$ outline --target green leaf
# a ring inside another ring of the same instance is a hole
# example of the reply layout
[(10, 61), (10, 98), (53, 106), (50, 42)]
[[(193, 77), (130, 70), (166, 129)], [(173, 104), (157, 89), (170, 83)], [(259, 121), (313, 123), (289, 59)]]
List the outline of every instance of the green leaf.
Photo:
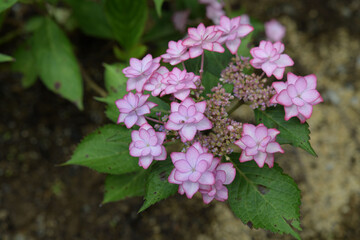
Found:
[(125, 95), (127, 94), (126, 87), (127, 78), (125, 76), (122, 71), (126, 66), (125, 64), (115, 63), (117, 64), (108, 65), (110, 64), (104, 64), (105, 70), (104, 76), (105, 82), (105, 87), (109, 94), (110, 95), (116, 95), (116, 97), (121, 98)]
[(155, 4), (156, 11), (159, 17), (161, 17), (161, 11), (162, 5), (164, 1), (165, 0), (154, 0), (154, 4)]
[(3, 62), (7, 62), (14, 61), (14, 58), (10, 56), (3, 54), (0, 53), (0, 63)]
[(9, 8), (17, 2), (17, 0), (1, 0), (0, 3), (0, 13), (4, 11)]
[(284, 111), (284, 107), (280, 105), (276, 107), (267, 108), (264, 112), (258, 109), (255, 110), (255, 120), (257, 124), (262, 123), (269, 128), (275, 128), (279, 130), (280, 134), (276, 136), (276, 141), (280, 144), (290, 144), (297, 147), (300, 147), (314, 156), (317, 156), (315, 152), (311, 146), (309, 140), (310, 139), (309, 135), (310, 133), (309, 126), (306, 122), (302, 125), (297, 118), (292, 118), (288, 121), (285, 121), (284, 118), (285, 113)]
[(31, 86), (36, 82), (38, 73), (37, 74), (36, 66), (36, 62), (34, 54), (30, 43), (27, 41), (25, 44), (19, 47), (14, 54), (14, 56), (16, 60), (12, 65), (12, 70), (15, 71), (21, 72), (23, 76), (22, 79), (22, 83), (23, 87), (27, 88)]
[(129, 59), (132, 58), (140, 58), (148, 51), (147, 46), (146, 46), (142, 44), (139, 44), (134, 46), (130, 49), (128, 49), (122, 50), (116, 46), (114, 48), (114, 53), (116, 57), (120, 60), (127, 62), (129, 62)]
[(130, 156), (129, 153), (129, 145), (131, 142), (131, 130), (125, 128), (114, 124), (110, 124), (102, 127), (92, 133), (86, 137), (84, 139), (77, 147), (71, 159), (63, 165), (69, 165), (71, 164), (85, 166), (102, 173), (119, 174), (134, 172), (139, 170), (138, 159)]
[(248, 46), (252, 40), (253, 34), (252, 32), (245, 37), (241, 39), (241, 43), (238, 49), (238, 55), (244, 57), (251, 57), (250, 50), (251, 47)]
[(104, 4), (103, 0), (99, 1), (79, 0), (65, 0), (72, 8), (73, 14), (79, 26), (84, 33), (91, 36), (108, 39), (113, 39), (114, 37), (112, 30), (107, 20), (105, 13)]
[(119, 175), (107, 175), (105, 183), (105, 193), (104, 197), (103, 202), (104, 203), (112, 202), (121, 200), (127, 197), (143, 196), (145, 193), (145, 188), (147, 176), (148, 172), (143, 169), (137, 172)]
[(153, 164), (151, 167), (149, 176), (147, 182), (145, 198), (145, 201), (143, 205), (140, 209), (139, 212), (143, 211), (152, 205), (174, 194), (178, 190), (178, 185), (169, 183), (168, 178), (173, 168), (173, 164), (169, 158), (167, 160)]
[(82, 101), (83, 95), (83, 88), (81, 75), (79, 67), (71, 46), (71, 43), (61, 29), (51, 20), (51, 19), (45, 18), (40, 28), (35, 31), (32, 40), (32, 44), (37, 66), (37, 71), (45, 85), (51, 90), (72, 102), (80, 109), (83, 109), (83, 105)]
[(238, 163), (239, 154), (233, 154), (232, 157), (237, 172), (235, 180), (228, 186), (229, 194), (228, 200), (230, 207), (237, 217), (241, 219), (244, 224), (251, 223), (254, 228), (261, 228), (269, 230), (276, 233), (285, 233), (293, 235), (295, 238), (300, 239), (299, 235), (293, 228), (301, 230), (299, 219), (300, 195), (300, 191), (292, 178), (284, 174), (279, 166), (275, 163), (274, 168), (268, 168), (267, 164), (264, 168), (259, 168), (254, 161), (243, 163)]
[(143, 32), (147, 18), (147, 5), (146, 0), (120, 0), (105, 0), (105, 10), (106, 16), (111, 27), (116, 40), (120, 43), (122, 47), (130, 49), (134, 45), (138, 44), (140, 38)]

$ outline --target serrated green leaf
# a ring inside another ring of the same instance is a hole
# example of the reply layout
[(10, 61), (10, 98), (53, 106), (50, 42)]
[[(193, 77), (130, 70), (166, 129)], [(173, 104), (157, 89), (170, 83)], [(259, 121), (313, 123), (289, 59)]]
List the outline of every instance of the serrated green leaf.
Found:
[(129, 152), (129, 145), (132, 141), (131, 136), (131, 130), (125, 128), (114, 124), (108, 124), (96, 130), (85, 138), (77, 147), (70, 160), (63, 165), (79, 165), (88, 167), (99, 172), (113, 174), (121, 174), (139, 171), (138, 158), (130, 157)]
[(254, 228), (261, 228), (269, 230), (276, 233), (285, 233), (293, 235), (295, 238), (300, 239), (299, 234), (293, 229), (301, 230), (299, 219), (300, 215), (299, 211), (300, 203), (300, 191), (292, 178), (284, 174), (279, 166), (275, 163), (274, 168), (268, 168), (267, 164), (264, 168), (259, 168), (254, 161), (243, 163), (238, 162), (239, 155), (234, 154), (232, 157), (234, 165), (237, 171), (235, 180), (228, 186), (229, 194), (228, 200), (230, 207), (237, 217), (241, 219), (244, 224), (251, 223)]
[(14, 56), (16, 60), (12, 65), (12, 70), (15, 71), (21, 72), (23, 76), (21, 81), (23, 87), (27, 88), (31, 86), (36, 82), (37, 78), (36, 62), (35, 57), (33, 53), (33, 51), (29, 42), (25, 42), (25, 44), (19, 47), (14, 54)]
[(0, 53), (0, 63), (3, 62), (7, 62), (14, 61), (14, 58), (10, 56), (3, 54)]
[(143, 205), (140, 209), (139, 212), (143, 211), (152, 205), (174, 194), (178, 190), (178, 185), (169, 183), (168, 181), (168, 177), (174, 167), (169, 157), (167, 160), (153, 164), (151, 167), (149, 176), (147, 182), (145, 198), (145, 201)]
[(302, 125), (297, 118), (292, 118), (288, 121), (285, 121), (284, 118), (285, 114), (283, 106), (279, 105), (276, 107), (272, 107), (268, 108), (264, 111), (257, 109), (255, 111), (255, 120), (257, 124), (262, 123), (269, 128), (275, 128), (279, 130), (280, 134), (276, 136), (276, 141), (280, 144), (290, 144), (297, 147), (300, 147), (314, 156), (317, 156), (315, 152), (311, 146), (309, 140), (310, 139), (309, 135), (310, 133), (309, 126), (306, 122)]
[(0, 13), (4, 11), (9, 8), (17, 2), (17, 0), (1, 0), (0, 3)]
[(121, 200), (127, 197), (143, 196), (145, 193), (145, 188), (148, 171), (141, 169), (138, 172), (119, 175), (107, 175), (105, 183), (105, 192), (103, 202), (104, 203), (112, 202)]
[(122, 47), (130, 49), (134, 45), (138, 44), (140, 38), (143, 32), (147, 18), (147, 5), (146, 0), (135, 0), (137, 1), (129, 0), (105, 0), (105, 13), (108, 20), (109, 24), (112, 29), (115, 39), (119, 42)]
[(49, 18), (45, 18), (40, 28), (35, 31), (32, 40), (33, 51), (35, 56), (38, 73), (47, 88), (59, 94), (63, 97), (74, 103), (79, 109), (83, 109), (83, 104), (82, 100), (83, 96), (83, 88), (81, 75), (79, 67), (71, 46), (71, 43), (61, 29)]
[(154, 0), (154, 2), (156, 10), (158, 16), (161, 17), (161, 11), (162, 5), (164, 1), (165, 0)]

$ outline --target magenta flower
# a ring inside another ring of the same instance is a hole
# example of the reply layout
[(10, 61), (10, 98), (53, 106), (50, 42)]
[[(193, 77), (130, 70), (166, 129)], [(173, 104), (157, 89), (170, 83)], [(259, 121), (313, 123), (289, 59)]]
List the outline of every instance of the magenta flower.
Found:
[(213, 154), (207, 152), (207, 148), (202, 148), (201, 144), (197, 142), (190, 146), (186, 153), (178, 152), (172, 152), (170, 155), (173, 163), (175, 167), (169, 176), (168, 181), (171, 183), (180, 185), (179, 188), (179, 193), (182, 194), (186, 193), (187, 198), (191, 198), (199, 190), (200, 184), (205, 185), (213, 185), (215, 182), (215, 178), (214, 174), (210, 171), (208, 171), (212, 164), (213, 158)]
[(146, 102), (150, 95), (143, 95), (140, 93), (133, 94), (131, 91), (129, 94), (125, 95), (123, 99), (120, 99), (114, 102), (119, 109), (120, 113), (117, 123), (124, 122), (127, 128), (131, 128), (134, 124), (140, 126), (147, 122), (143, 115), (150, 113), (150, 109), (158, 105), (152, 102)]
[(182, 103), (172, 102), (171, 105), (171, 113), (169, 119), (165, 125), (165, 128), (169, 130), (174, 130), (179, 131), (179, 135), (181, 136), (181, 142), (192, 141), (195, 135), (198, 130), (200, 131), (207, 130), (212, 128), (212, 124), (209, 119), (206, 118), (203, 114), (206, 108), (206, 101), (195, 103), (193, 99), (187, 97)]
[(189, 28), (188, 31), (188, 35), (190, 36), (183, 41), (183, 45), (189, 48), (190, 59), (191, 58), (195, 58), (201, 55), (202, 54), (204, 49), (207, 50), (221, 53), (225, 51), (224, 49), (218, 41), (222, 33), (221, 31), (216, 31), (215, 26), (210, 26), (205, 28), (204, 23), (200, 23), (197, 28)]
[(146, 123), (142, 125), (138, 131), (136, 130), (132, 131), (131, 135), (132, 137), (132, 141), (129, 147), (130, 155), (134, 157), (139, 157), (139, 165), (145, 169), (149, 167), (153, 160), (166, 160), (166, 148), (162, 145), (165, 138), (166, 134), (162, 132), (155, 132), (151, 125)]
[(261, 41), (259, 47), (255, 47), (250, 50), (250, 52), (253, 57), (250, 62), (253, 67), (257, 69), (262, 69), (266, 74), (269, 78), (272, 74), (278, 79), (282, 79), (285, 69), (285, 67), (290, 66), (294, 64), (293, 60), (286, 54), (281, 54), (284, 50), (284, 45), (280, 42), (272, 43), (269, 41)]
[(218, 40), (220, 44), (224, 44), (224, 42), (226, 46), (232, 54), (236, 54), (239, 47), (241, 43), (241, 39), (240, 38), (244, 37), (250, 33), (254, 28), (251, 26), (247, 24), (241, 24), (241, 17), (236, 17), (232, 19), (230, 19), (226, 16), (222, 16), (220, 20), (220, 25), (215, 27), (217, 28), (216, 29), (223, 32), (219, 40)]
[(195, 81), (199, 80), (199, 76), (193, 75), (195, 74), (191, 72), (189, 73), (185, 70), (182, 71), (176, 67), (174, 67), (172, 71), (169, 73), (167, 77), (162, 79), (162, 83), (166, 86), (163, 92), (162, 92), (161, 96), (168, 94), (173, 94), (175, 98), (176, 98), (182, 101), (189, 96), (190, 93), (190, 89), (196, 89)]
[(162, 57), (164, 62), (168, 62), (172, 65), (176, 65), (181, 62), (188, 60), (190, 58), (188, 50), (188, 48), (183, 45), (183, 41), (181, 40), (177, 41), (179, 42), (171, 41), (167, 44), (169, 48), (166, 50), (166, 54), (164, 54), (160, 57)]
[(154, 72), (144, 86), (144, 90), (151, 91), (151, 95), (153, 96), (157, 96), (166, 88), (166, 84), (162, 82), (164, 79), (168, 77), (169, 70), (165, 67), (163, 66), (158, 69), (158, 70)]
[(130, 66), (124, 69), (123, 70), (124, 75), (129, 78), (127, 82), (127, 91), (130, 91), (136, 89), (137, 92), (141, 92), (143, 91), (143, 87), (146, 82), (157, 68), (159, 68), (160, 64), (160, 62), (159, 64), (161, 58), (159, 57), (153, 59), (151, 54), (147, 54), (142, 60), (139, 60), (135, 58), (131, 58), (130, 61)]
[(272, 86), (276, 89), (276, 93), (270, 100), (270, 102), (275, 104), (278, 103), (284, 106), (285, 110), (285, 119), (286, 121), (293, 117), (298, 117), (302, 124), (311, 117), (313, 106), (323, 101), (323, 100), (316, 88), (317, 77), (313, 74), (302, 77), (289, 72), (287, 75), (287, 82), (273, 82)]
[(273, 19), (270, 21), (265, 23), (265, 32), (268, 39), (273, 42), (282, 41), (283, 37), (285, 36), (286, 28), (276, 20), (274, 19)]
[(208, 171), (214, 172), (215, 178), (215, 183), (212, 185), (204, 185), (200, 184), (199, 192), (202, 194), (204, 203), (207, 204), (211, 202), (214, 198), (219, 201), (224, 201), (228, 199), (228, 190), (225, 185), (232, 183), (235, 178), (236, 171), (232, 163), (222, 163), (218, 165), (221, 160), (215, 157)]
[(235, 141), (235, 144), (239, 146), (243, 150), (239, 160), (242, 162), (250, 161), (254, 159), (258, 166), (262, 168), (264, 166), (265, 162), (270, 168), (273, 167), (274, 161), (274, 153), (279, 152), (284, 153), (283, 149), (280, 147), (279, 143), (275, 142), (277, 136), (280, 132), (273, 128), (269, 129), (262, 124), (255, 126), (251, 124), (243, 124), (243, 130), (241, 139)]

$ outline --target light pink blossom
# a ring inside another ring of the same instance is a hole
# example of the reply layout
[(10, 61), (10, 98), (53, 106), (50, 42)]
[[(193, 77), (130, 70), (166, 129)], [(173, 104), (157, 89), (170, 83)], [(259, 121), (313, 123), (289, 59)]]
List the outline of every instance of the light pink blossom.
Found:
[(135, 58), (131, 58), (130, 61), (130, 66), (124, 69), (123, 70), (124, 75), (129, 78), (127, 82), (127, 91), (130, 91), (136, 89), (137, 92), (141, 92), (143, 91), (143, 87), (146, 82), (155, 71), (159, 68), (160, 64), (160, 62), (159, 64), (161, 58), (159, 57), (153, 59), (151, 54), (147, 54), (142, 60), (139, 60)]
[(186, 29), (186, 25), (190, 14), (190, 10), (189, 9), (185, 9), (187, 10), (179, 11), (174, 12), (173, 16), (172, 17), (172, 21), (174, 25), (175, 29), (183, 33), (184, 33)]
[(264, 165), (266, 163), (270, 168), (273, 167), (274, 161), (274, 153), (279, 152), (283, 153), (284, 151), (276, 141), (276, 137), (280, 132), (273, 128), (269, 129), (262, 124), (255, 126), (251, 124), (243, 124), (243, 130), (241, 139), (235, 141), (235, 144), (239, 146), (242, 150), (240, 158), (240, 162), (244, 162), (254, 160), (261, 169)]
[(255, 47), (250, 50), (250, 52), (253, 57), (250, 62), (253, 67), (257, 69), (262, 69), (266, 74), (269, 78), (272, 74), (278, 79), (282, 79), (285, 69), (285, 67), (290, 66), (294, 64), (293, 60), (286, 54), (282, 54), (284, 50), (284, 44), (280, 42), (272, 43), (269, 41), (261, 41), (259, 47)]
[(149, 167), (153, 160), (166, 160), (166, 148), (162, 145), (165, 138), (166, 134), (162, 132), (155, 132), (151, 125), (146, 123), (142, 125), (138, 131), (136, 130), (132, 131), (131, 135), (132, 137), (132, 141), (129, 147), (129, 151), (131, 156), (135, 157), (139, 157), (139, 165), (145, 169)]
[(197, 131), (207, 130), (212, 128), (212, 124), (209, 119), (204, 116), (204, 112), (206, 108), (206, 101), (195, 103), (192, 98), (186, 98), (182, 103), (172, 102), (171, 105), (171, 113), (169, 119), (165, 125), (165, 128), (169, 130), (174, 130), (179, 131), (179, 135), (181, 136), (181, 142), (192, 141)]
[(189, 73), (185, 70), (182, 71), (176, 67), (174, 67), (172, 71), (167, 75), (167, 77), (162, 79), (162, 83), (166, 86), (163, 92), (162, 92), (161, 96), (168, 94), (173, 94), (175, 98), (176, 98), (182, 101), (189, 96), (190, 92), (190, 89), (196, 89), (195, 81), (196, 82), (200, 77), (193, 74), (195, 73), (189, 72)]
[(220, 20), (220, 25), (216, 26), (216, 29), (223, 32), (219, 40), (218, 40), (220, 44), (224, 44), (224, 42), (226, 46), (232, 54), (236, 54), (239, 47), (241, 43), (241, 38), (242, 38), (249, 34), (254, 28), (251, 26), (247, 24), (241, 24), (241, 17), (236, 17), (231, 19), (225, 16), (222, 16)]
[(293, 117), (299, 117), (301, 124), (311, 117), (313, 106), (324, 101), (316, 89), (317, 77), (313, 74), (302, 77), (289, 72), (287, 75), (287, 82), (273, 82), (272, 86), (273, 86), (277, 93), (270, 99), (270, 102), (275, 104), (278, 103), (284, 106), (285, 110), (285, 120), (288, 120)]
[(130, 128), (136, 124), (136, 125), (140, 126), (147, 122), (144, 115), (150, 113), (150, 109), (158, 105), (152, 102), (146, 102), (150, 95), (143, 95), (140, 93), (133, 94), (131, 91), (129, 94), (125, 95), (123, 99), (120, 99), (114, 102), (119, 109), (120, 113), (117, 123), (124, 122), (127, 128)]
[(205, 27), (203, 23), (200, 23), (197, 28), (189, 28), (188, 31), (188, 38), (187, 38), (183, 41), (183, 45), (189, 48), (190, 59), (191, 58), (195, 58), (201, 55), (202, 54), (204, 49), (207, 50), (221, 53), (225, 51), (224, 49), (218, 41), (222, 33), (221, 31), (216, 31), (215, 26), (213, 26)]
[(246, 14), (244, 14), (240, 15), (241, 19), (240, 20), (240, 24), (246, 24), (251, 25), (250, 21), (250, 17)]
[(170, 155), (173, 163), (175, 167), (169, 176), (168, 181), (171, 183), (180, 185), (178, 191), (181, 195), (185, 193), (188, 198), (192, 198), (195, 193), (199, 190), (200, 184), (205, 185), (211, 185), (215, 184), (215, 178), (214, 173), (207, 170), (211, 167), (213, 159), (213, 154), (207, 153), (207, 149), (203, 147), (197, 142), (190, 146), (186, 153), (180, 152), (172, 152)]
[(168, 77), (169, 70), (165, 67), (163, 66), (158, 69), (158, 70), (154, 72), (144, 86), (144, 90), (151, 91), (151, 95), (153, 96), (157, 96), (166, 88), (166, 84), (162, 80)]
[(162, 57), (164, 62), (168, 62), (172, 65), (176, 65), (181, 62), (188, 60), (190, 58), (188, 50), (188, 48), (183, 45), (183, 41), (181, 40), (177, 41), (179, 42), (171, 41), (167, 44), (169, 48), (166, 50), (166, 54), (164, 54), (160, 57)]
[(281, 41), (282, 41), (283, 37), (285, 36), (286, 30), (285, 26), (284, 26), (276, 20), (274, 19), (272, 19), (272, 20), (265, 23), (265, 31), (267, 39), (274, 42)]
[(200, 188), (199, 191), (202, 195), (204, 203), (207, 204), (211, 202), (214, 198), (219, 201), (224, 201), (228, 199), (228, 190), (225, 185), (232, 183), (236, 175), (236, 171), (232, 163), (223, 163), (219, 164), (220, 160), (219, 158), (214, 158), (213, 162), (208, 171), (213, 172), (215, 176), (215, 183), (212, 185), (204, 185), (200, 184)]
[(226, 14), (224, 10), (223, 9), (224, 4), (217, 1), (213, 1), (213, 3), (206, 6), (206, 14), (207, 18), (211, 19), (212, 20), (214, 24), (219, 24), (220, 20), (220, 18)]

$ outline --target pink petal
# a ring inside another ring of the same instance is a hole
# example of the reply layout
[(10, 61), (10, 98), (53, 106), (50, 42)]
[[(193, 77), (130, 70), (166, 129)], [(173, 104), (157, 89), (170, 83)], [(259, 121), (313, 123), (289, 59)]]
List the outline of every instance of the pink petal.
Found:
[(307, 104), (302, 105), (304, 106), (298, 107), (298, 109), (299, 113), (300, 113), (307, 119), (309, 119), (311, 116), (313, 108), (312, 105), (305, 103)]
[(190, 174), (189, 177), (189, 181), (194, 182), (198, 182), (199, 178), (201, 177), (201, 173), (199, 172), (194, 172)]
[(273, 73), (277, 67), (278, 66), (274, 63), (270, 62), (265, 62), (262, 66), (262, 70), (265, 72), (268, 77), (270, 77)]
[(180, 161), (176, 161), (174, 164), (175, 168), (179, 171), (184, 173), (189, 172), (193, 169), (192, 168), (186, 160), (178, 160)]
[(172, 152), (170, 155), (171, 158), (173, 163), (176, 164), (174, 163), (180, 160), (186, 160), (186, 156), (185, 153), (179, 152)]
[(258, 166), (261, 168), (263, 167), (267, 156), (267, 154), (260, 151), (259, 151), (257, 155), (254, 156), (254, 159)]
[(253, 159), (253, 156), (247, 156), (245, 153), (245, 151), (242, 151), (242, 153), (239, 159), (241, 161), (239, 162), (244, 162), (249, 161)]
[(200, 122), (196, 123), (196, 126), (197, 130), (201, 131), (211, 129), (213, 127), (211, 121), (205, 117), (204, 117)]
[(194, 137), (197, 131), (196, 127), (192, 125), (185, 125), (185, 126), (181, 128), (180, 132), (179, 132), (181, 137), (181, 141), (184, 142), (193, 140)]
[(190, 58), (195, 58), (199, 56), (203, 53), (203, 48), (199, 47), (201, 46), (197, 46), (195, 47), (191, 47), (189, 50), (189, 51)]
[(299, 111), (298, 113), (298, 107), (296, 105), (292, 105), (288, 107), (286, 105), (284, 109), (285, 109), (285, 115), (284, 119), (287, 121), (291, 118), (298, 115)]
[(201, 184), (207, 185), (211, 185), (215, 183), (215, 178), (213, 173), (208, 171), (206, 173), (205, 171), (199, 179), (198, 182)]
[(195, 106), (198, 112), (204, 113), (204, 112), (206, 108), (206, 101), (200, 101), (202, 102), (195, 103)]
[(210, 196), (207, 194), (202, 194), (203, 200), (203, 201), (205, 204), (209, 204), (214, 198), (214, 196)]
[(279, 80), (283, 78), (283, 73), (284, 75), (285, 68), (279, 67), (273, 72), (274, 77)]
[(256, 130), (255, 131), (255, 135), (256, 139), (261, 141), (263, 139), (267, 136), (267, 127), (263, 126), (257, 126)]
[(279, 144), (280, 143), (275, 142), (271, 142), (267, 145), (266, 152), (268, 153), (272, 153), (279, 152), (284, 153), (284, 151)]
[(247, 135), (243, 137), (239, 140), (247, 147), (255, 147), (256, 145), (256, 143), (253, 138), (248, 135)]
[(161, 146), (162, 151), (160, 155), (159, 156), (155, 156), (154, 159), (156, 160), (163, 161), (161, 160), (166, 160), (167, 156), (167, 154), (166, 150), (164, 146)]
[(139, 166), (141, 166), (145, 169), (147, 169), (149, 167), (153, 160), (153, 156), (149, 155), (147, 156), (143, 156), (139, 158)]
[(278, 67), (282, 67), (293, 66), (294, 64), (293, 60), (286, 54), (281, 54), (279, 59), (274, 62)]
[(168, 180), (170, 183), (177, 184), (181, 184), (182, 182), (175, 180), (174, 176), (176, 169), (173, 169), (168, 178)]
[(320, 95), (318, 91), (316, 90), (307, 90), (309, 91), (305, 91), (301, 96), (302, 99), (307, 102), (310, 103), (314, 101), (320, 97)]
[(222, 163), (215, 169), (219, 171), (224, 171), (226, 174), (226, 180), (222, 183), (224, 184), (228, 184), (232, 183), (234, 179), (236, 174), (236, 170), (233, 165), (232, 163)]
[(316, 89), (317, 79), (315, 75), (313, 74), (309, 75), (308, 75), (304, 77), (307, 83), (308, 90), (309, 89)]
[(257, 154), (258, 152), (258, 147), (256, 146), (251, 148), (247, 147), (245, 150), (245, 152), (247, 156), (253, 156)]
[(265, 162), (269, 167), (270, 168), (272, 168), (274, 164), (274, 154), (268, 154), (266, 159)]
[(229, 50), (231, 53), (235, 55), (236, 54), (241, 43), (241, 40), (239, 39), (233, 39), (235, 40), (227, 41), (226, 42), (226, 46)]
[(134, 113), (133, 114), (129, 114), (125, 117), (124, 122), (127, 128), (131, 128), (137, 121), (138, 120), (138, 116)]
[(283, 90), (287, 88), (287, 84), (283, 82), (277, 81), (279, 82), (273, 82), (272, 85), (276, 91), (278, 93), (279, 93)]
[(188, 181), (187, 181), (183, 183), (182, 186), (186, 194), (187, 198), (192, 198), (194, 194), (198, 191), (199, 187), (199, 183), (195, 183)]
[(297, 90), (298, 93), (302, 93), (307, 87), (307, 83), (305, 79), (301, 77), (302, 78), (298, 78), (297, 82), (296, 80), (295, 86)]
[[(288, 84), (295, 84), (297, 79), (299, 78), (298, 76), (290, 72), (288, 72), (287, 76), (287, 80)], [(309, 84), (308, 82), (307, 84)]]
[(181, 129), (183, 126), (183, 124), (178, 124), (173, 122), (169, 120), (165, 125), (165, 128), (168, 130), (176, 130), (176, 131)]

